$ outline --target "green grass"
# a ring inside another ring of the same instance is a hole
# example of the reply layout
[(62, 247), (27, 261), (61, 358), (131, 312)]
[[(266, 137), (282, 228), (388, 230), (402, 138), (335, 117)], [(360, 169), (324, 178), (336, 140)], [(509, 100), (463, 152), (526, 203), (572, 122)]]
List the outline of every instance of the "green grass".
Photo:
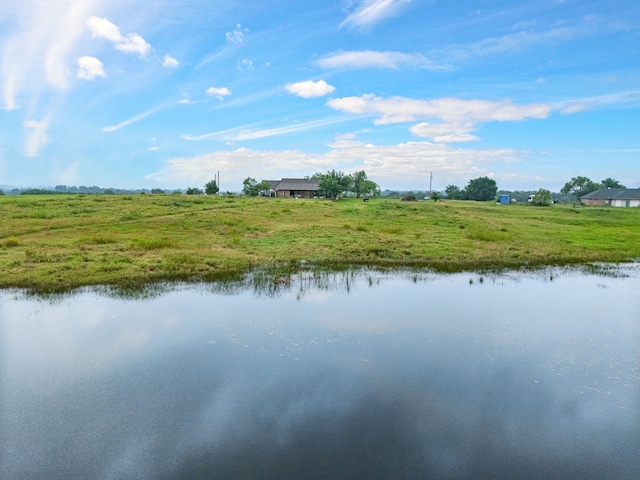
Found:
[(231, 272), (241, 272), (258, 267), (295, 264), (305, 260), (306, 264), (422, 266), (444, 271), (514, 268), (597, 262), (621, 262), (640, 258), (640, 208), (574, 207), (570, 205), (543, 207), (455, 201), (425, 202), (405, 202), (389, 199), (372, 199), (367, 203), (352, 198), (338, 201), (160, 195), (94, 196), (0, 196), (0, 288), (25, 288), (56, 291), (91, 285), (143, 284), (161, 280), (209, 279)]

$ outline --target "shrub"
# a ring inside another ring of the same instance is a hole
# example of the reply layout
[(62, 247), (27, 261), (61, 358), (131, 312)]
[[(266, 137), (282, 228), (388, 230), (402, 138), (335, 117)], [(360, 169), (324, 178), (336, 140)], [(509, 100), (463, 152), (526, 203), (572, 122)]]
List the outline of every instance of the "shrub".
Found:
[(552, 204), (552, 200), (551, 191), (544, 189), (540, 189), (534, 195), (531, 204), (537, 206), (548, 206)]
[(19, 246), (20, 242), (19, 238), (15, 237), (9, 237), (4, 240), (3, 245), (8, 248)]

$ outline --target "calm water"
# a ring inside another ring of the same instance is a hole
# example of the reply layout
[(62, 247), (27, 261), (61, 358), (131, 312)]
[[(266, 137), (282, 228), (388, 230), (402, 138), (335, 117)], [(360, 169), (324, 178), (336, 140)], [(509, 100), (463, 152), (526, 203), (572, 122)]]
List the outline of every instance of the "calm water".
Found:
[(148, 299), (129, 300), (92, 292), (51, 300), (36, 300), (0, 291), (0, 477), (15, 479), (312, 479), (480, 479), (484, 478), (639, 479), (640, 471), (640, 264), (623, 267), (614, 277), (556, 269), (532, 274), (515, 273), (496, 276), (358, 273), (313, 279), (304, 275), (288, 284), (241, 287), (182, 286)]

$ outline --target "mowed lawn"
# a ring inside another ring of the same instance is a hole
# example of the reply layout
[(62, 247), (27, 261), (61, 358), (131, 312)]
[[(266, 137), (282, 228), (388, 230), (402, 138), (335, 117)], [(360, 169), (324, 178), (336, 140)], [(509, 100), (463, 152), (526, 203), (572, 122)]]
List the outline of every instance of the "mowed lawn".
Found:
[(570, 205), (539, 207), (524, 204), (504, 205), (466, 201), (431, 201), (405, 202), (395, 199), (343, 199), (339, 201), (178, 195), (141, 195), (88, 195), (0, 196), (0, 288), (18, 287), (40, 290), (63, 290), (87, 285), (140, 284), (162, 280), (213, 279), (232, 272), (242, 272), (257, 267), (298, 264), (350, 264), (422, 266), (444, 271), (497, 269), (594, 262), (621, 262), (640, 258), (640, 208), (574, 207)]

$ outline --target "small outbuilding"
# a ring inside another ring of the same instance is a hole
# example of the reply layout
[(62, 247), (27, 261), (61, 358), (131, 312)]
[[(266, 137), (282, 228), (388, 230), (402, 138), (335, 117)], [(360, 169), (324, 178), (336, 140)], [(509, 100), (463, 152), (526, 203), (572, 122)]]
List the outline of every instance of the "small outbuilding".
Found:
[(511, 204), (510, 203), (510, 196), (505, 194), (501, 195), (499, 195), (499, 203), (505, 205)]
[(583, 205), (594, 206), (632, 207), (640, 207), (640, 189), (612, 188), (603, 188), (582, 196), (580, 197), (580, 201)]

